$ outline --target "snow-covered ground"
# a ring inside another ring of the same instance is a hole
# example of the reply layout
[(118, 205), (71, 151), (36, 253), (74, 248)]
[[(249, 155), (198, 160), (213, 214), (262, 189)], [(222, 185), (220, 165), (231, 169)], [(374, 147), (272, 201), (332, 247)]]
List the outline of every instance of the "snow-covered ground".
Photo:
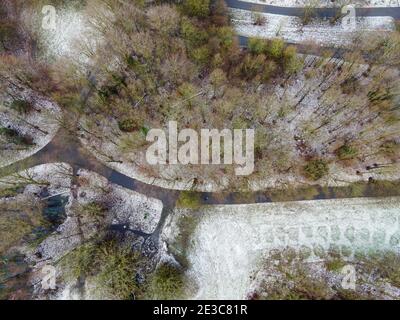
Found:
[(34, 145), (27, 148), (20, 148), (16, 146), (11, 148), (3, 149), (0, 158), (0, 167), (3, 167), (22, 159), (26, 158), (36, 153), (51, 141), (59, 129), (59, 123), (58, 119), (61, 115), (61, 110), (56, 104), (43, 97), (28, 90), (20, 94), (22, 98), (32, 103), (35, 110), (26, 115), (22, 115), (4, 105), (7, 103), (12, 103), (5, 98), (0, 96), (0, 126), (13, 129), (24, 135), (32, 137)]
[[(203, 208), (200, 221), (191, 237), (188, 258), (189, 266), (188, 275), (196, 284), (198, 291), (190, 298), (203, 299), (242, 299), (246, 297), (252, 284), (251, 275), (258, 271), (258, 264), (273, 250), (282, 250), (289, 247), (304, 254), (309, 254), (309, 261), (319, 261), (330, 248), (342, 253), (342, 257), (351, 259), (355, 251), (378, 250), (388, 250), (400, 253), (400, 198), (387, 198), (385, 199), (353, 199), (264, 204), (229, 206), (212, 206)], [(165, 235), (167, 242), (172, 241), (176, 235), (176, 229), (167, 227)], [(176, 211), (168, 224), (173, 226), (183, 212)]]
[(42, 57), (54, 61), (60, 58), (65, 58), (81, 64), (87, 62), (87, 57), (84, 53), (90, 52), (92, 46), (95, 45), (97, 38), (93, 33), (93, 29), (86, 12), (87, 5), (96, 5), (91, 1), (87, 2), (72, 0), (70, 1), (62, 1), (57, 4), (35, 3), (31, 6), (27, 6), (21, 15), (25, 28), (29, 28), (38, 38)]
[(36, 21), (42, 22), (37, 32), (39, 33), (46, 55), (50, 58), (66, 57), (75, 61), (85, 61), (85, 57), (82, 53), (82, 48), (89, 48), (94, 42), (90, 36), (91, 29), (90, 24), (83, 8), (78, 8), (73, 4), (60, 7), (55, 7), (55, 23), (50, 19), (52, 12), (49, 11), (41, 12), (42, 8), (38, 8), (34, 13), (30, 12), (27, 13), (26, 21), (32, 19), (31, 14), (38, 14), (38, 17)]
[(43, 35), (45, 39), (45, 42), (50, 53), (59, 56), (65, 55), (69, 56), (74, 57), (77, 43), (80, 40), (87, 29), (85, 22), (85, 18), (82, 13), (70, 10), (63, 10), (58, 12), (57, 19), (55, 24), (56, 28), (43, 31)]
[(261, 4), (277, 6), (286, 7), (303, 7), (312, 3), (317, 7), (339, 7), (343, 5), (351, 4), (357, 7), (400, 7), (400, 0), (333, 0), (335, 1), (327, 0), (315, 0), (317, 1), (309, 0), (241, 0), (243, 1), (257, 4)]
[[(80, 186), (80, 195), (85, 194), (85, 197), (80, 197), (81, 204), (97, 201), (106, 201), (109, 207), (109, 214), (113, 217), (112, 224), (127, 224), (130, 229), (140, 231), (148, 234), (153, 233), (157, 226), (161, 217), (163, 206), (161, 201), (113, 184), (111, 184), (104, 178), (92, 172), (85, 170), (80, 170), (78, 173), (81, 180), (86, 182)], [(110, 190), (105, 195), (101, 190)]]
[(310, 41), (329, 46), (341, 46), (351, 44), (354, 36), (361, 32), (385, 32), (394, 30), (394, 20), (390, 17), (358, 17), (356, 20), (356, 26), (355, 30), (342, 26), (341, 22), (332, 25), (329, 21), (315, 21), (308, 25), (303, 25), (300, 18), (288, 16), (272, 14), (260, 13), (265, 19), (265, 24), (260, 26), (255, 26), (252, 12), (246, 10), (236, 9), (230, 9), (235, 28), (239, 35), (250, 37), (270, 38), (279, 37), (291, 43), (310, 42)]
[[(69, 165), (62, 163), (53, 163), (51, 164), (43, 164), (11, 175), (0, 179), (0, 188), (8, 188), (14, 185), (26, 185), (23, 195), (26, 196), (38, 195), (45, 185), (49, 196), (55, 195), (63, 193), (68, 194), (71, 189), (71, 179), (72, 169)], [(8, 201), (6, 199), (1, 201)]]

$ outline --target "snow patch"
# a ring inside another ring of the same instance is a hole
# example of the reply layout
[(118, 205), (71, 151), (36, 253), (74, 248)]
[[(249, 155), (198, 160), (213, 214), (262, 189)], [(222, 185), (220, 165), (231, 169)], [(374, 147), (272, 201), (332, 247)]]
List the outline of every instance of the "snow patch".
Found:
[(201, 220), (192, 236), (188, 257), (190, 267), (187, 275), (196, 282), (199, 289), (192, 299), (245, 299), (251, 284), (251, 275), (258, 270), (258, 265), (271, 250), (290, 248), (311, 252), (310, 261), (318, 261), (323, 253), (332, 248), (337, 248), (342, 255), (351, 257), (356, 252), (370, 249), (400, 252), (400, 198), (388, 198), (386, 199), (356, 199), (316, 201), (228, 206), (211, 206), (205, 208)]

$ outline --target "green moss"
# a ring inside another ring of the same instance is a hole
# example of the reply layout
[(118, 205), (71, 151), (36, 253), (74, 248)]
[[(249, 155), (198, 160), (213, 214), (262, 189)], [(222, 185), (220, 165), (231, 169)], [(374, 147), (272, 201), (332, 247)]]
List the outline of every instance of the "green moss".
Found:
[(313, 200), (319, 193), (318, 189), (313, 186), (309, 186), (311, 187), (303, 188), (288, 188), (280, 190), (272, 190), (271, 193), (271, 200), (275, 202), (293, 201), (296, 200)]
[(348, 187), (349, 191), (349, 197), (361, 197), (364, 195), (366, 188), (367, 184), (361, 182), (357, 182), (352, 184)]
[(182, 191), (177, 202), (177, 207), (193, 209), (198, 209), (201, 205), (201, 199), (199, 193), (190, 191)]

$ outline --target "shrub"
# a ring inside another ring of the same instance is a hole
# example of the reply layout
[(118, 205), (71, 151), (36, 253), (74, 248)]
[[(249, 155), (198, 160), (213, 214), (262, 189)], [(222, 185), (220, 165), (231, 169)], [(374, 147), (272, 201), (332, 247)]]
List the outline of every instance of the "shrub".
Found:
[(261, 54), (266, 52), (268, 47), (268, 43), (264, 39), (256, 38), (250, 38), (248, 42), (248, 48), (251, 53), (256, 55)]
[(195, 16), (203, 18), (208, 16), (210, 13), (210, 0), (185, 0), (183, 4), (183, 9), (186, 14), (190, 16)]
[(304, 8), (303, 16), (302, 17), (302, 21), (303, 25), (306, 25), (311, 23), (312, 19), (314, 19), (316, 15), (316, 6), (314, 1), (310, 1), (309, 4), (308, 2)]
[(303, 66), (302, 60), (297, 56), (297, 51), (296, 47), (292, 46), (288, 46), (284, 51), (283, 54), (283, 65), (285, 72), (289, 74), (293, 74), (299, 71)]
[(131, 248), (118, 246), (114, 241), (106, 241), (98, 244), (88, 243), (78, 247), (66, 255), (61, 262), (65, 272), (64, 274), (67, 278), (92, 277), (94, 281), (101, 291), (105, 292), (113, 298), (120, 299), (130, 299), (140, 294), (141, 291), (135, 278), (138, 270), (140, 268), (144, 258), (133, 252)]
[(179, 264), (185, 268), (187, 268), (190, 266), (190, 262), (188, 260), (188, 251), (190, 247), (192, 235), (193, 235), (200, 221), (199, 216), (196, 212), (189, 212), (179, 217), (177, 224), (177, 234), (170, 248), (172, 253), (179, 263)]
[(87, 243), (76, 248), (70, 252), (61, 260), (61, 264), (65, 270), (64, 277), (69, 278), (76, 279), (80, 277), (86, 277), (91, 275), (95, 270), (95, 265), (97, 250), (95, 244)]
[(261, 26), (266, 24), (266, 17), (261, 14), (262, 13), (256, 12), (252, 15), (253, 24), (257, 26)]
[(134, 253), (130, 247), (123, 248), (119, 247), (114, 243), (109, 243), (102, 246), (98, 253), (100, 268), (97, 278), (101, 287), (105, 288), (112, 296), (121, 299), (130, 299), (140, 294), (140, 289), (136, 280), (137, 271), (141, 263), (141, 258), (138, 253)]
[(139, 126), (136, 120), (131, 118), (128, 118), (123, 120), (118, 123), (119, 129), (124, 132), (133, 132), (139, 129)]
[(344, 145), (340, 147), (340, 148), (336, 150), (336, 154), (340, 160), (348, 160), (353, 159), (357, 156), (358, 152), (357, 149), (351, 146), (347, 145)]
[(196, 27), (189, 19), (185, 18), (183, 18), (181, 24), (181, 34), (184, 39), (189, 46), (190, 47), (197, 47), (202, 45), (206, 43), (208, 38), (208, 36), (207, 32), (203, 30)]
[[(397, 253), (381, 251), (375, 251), (367, 253), (355, 252), (355, 259), (350, 263), (356, 265), (357, 273), (357, 286), (356, 290), (347, 290), (343, 289), (340, 283), (342, 279), (324, 272), (316, 274), (314, 269), (303, 258), (291, 257), (285, 250), (272, 255), (265, 263), (265, 271), (276, 276), (261, 282), (257, 289), (250, 296), (250, 298), (257, 299), (304, 299), (321, 300), (319, 299), (342, 300), (381, 299), (386, 296), (391, 296), (393, 289), (386, 286), (387, 282), (398, 288), (400, 284), (400, 269), (397, 267), (400, 261)], [(337, 272), (350, 262), (334, 254), (334, 256), (329, 256), (325, 262), (326, 270)], [(364, 286), (366, 284), (372, 288), (366, 290)], [(374, 280), (371, 283), (371, 276)]]
[(283, 53), (284, 60), (289, 61), (287, 60), (291, 60), (295, 58), (296, 58), (297, 52), (297, 48), (294, 46), (290, 46), (286, 47)]
[(356, 256), (358, 256), (358, 260), (359, 268), (364, 273), (368, 275), (373, 275), (381, 281), (388, 282), (395, 287), (400, 288), (400, 270), (399, 266), (400, 262), (400, 255), (395, 252), (383, 250), (384, 251), (373, 251), (366, 254), (356, 252)]
[(217, 68), (210, 74), (210, 82), (212, 85), (214, 89), (214, 95), (215, 95), (217, 90), (226, 83), (227, 79), (225, 72), (221, 69)]
[(1, 49), (5, 50), (10, 48), (8, 47), (13, 45), (13, 42), (18, 41), (18, 34), (16, 25), (13, 24), (8, 22), (2, 22), (0, 25), (0, 49)]
[(234, 42), (234, 40), (235, 34), (232, 28), (228, 26), (224, 26), (217, 29), (217, 36), (220, 42), (220, 44), (224, 49), (228, 49), (231, 48)]
[(375, 263), (376, 268), (378, 269), (380, 274), (383, 278), (388, 280), (393, 286), (400, 287), (400, 270), (399, 266), (400, 262), (400, 256), (392, 252), (384, 252), (379, 255), (371, 257), (370, 261), (371, 265)]
[(194, 95), (196, 94), (196, 90), (195, 86), (190, 83), (186, 82), (179, 86), (177, 90), (177, 91), (183, 98), (184, 99), (188, 99)]
[(325, 161), (321, 159), (316, 159), (318, 160), (313, 160), (308, 163), (304, 168), (304, 172), (305, 172), (307, 177), (315, 181), (320, 179), (326, 175), (329, 171), (328, 165)]
[(151, 278), (148, 288), (148, 295), (153, 299), (162, 300), (166, 300), (177, 299), (182, 298), (184, 289), (184, 277), (182, 271), (174, 266), (168, 264), (164, 264), (159, 266)]
[(14, 100), (11, 105), (10, 107), (15, 110), (19, 113), (22, 114), (26, 114), (32, 111), (33, 109), (33, 105), (29, 102), (25, 100)]
[(17, 145), (30, 146), (34, 144), (32, 138), (28, 136), (20, 134), (17, 130), (9, 128), (1, 127), (0, 128), (0, 135), (1, 135), (6, 138), (9, 142)]
[(342, 92), (345, 94), (353, 94), (359, 90), (360, 86), (358, 79), (354, 77), (349, 77), (351, 78), (347, 78), (341, 85)]
[(346, 264), (346, 262), (339, 258), (328, 258), (326, 262), (325, 260), (325, 263), (327, 270), (337, 272), (341, 270)]
[(162, 6), (151, 7), (147, 14), (149, 21), (151, 24), (153, 29), (165, 36), (170, 36), (175, 34), (178, 29), (179, 23), (179, 14), (176, 9), (168, 5), (160, 5)]
[(208, 62), (211, 54), (209, 48), (206, 46), (202, 46), (202, 47), (195, 49), (191, 52), (191, 56), (192, 58), (197, 64), (202, 65), (206, 65)]
[(275, 277), (269, 281), (264, 281), (253, 295), (252, 299), (281, 300), (323, 300), (330, 299), (334, 293), (322, 278), (313, 276), (306, 263), (301, 259), (295, 258), (290, 251), (286, 252), (279, 252), (266, 261), (265, 262), (267, 271), (271, 273), (270, 267), (274, 274), (278, 274), (281, 276)]
[(400, 21), (396, 20), (395, 23), (395, 25), (396, 31), (400, 33)]
[[(0, 255), (3, 254), (12, 247), (18, 244), (22, 240), (32, 239), (31, 235), (34, 230), (39, 230), (46, 227), (46, 223), (41, 213), (42, 209), (41, 204), (27, 199), (25, 202), (6, 201), (0, 202)], [(18, 191), (10, 189), (7, 191), (2, 191), (13, 194)], [(1, 273), (1, 266), (0, 268), (0, 275)]]
[(225, 25), (229, 24), (229, 21), (228, 8), (224, 0), (216, 0), (211, 7), (212, 11), (212, 22), (216, 25), (222, 26)]
[(241, 65), (241, 72), (242, 76), (246, 79), (251, 79), (255, 77), (256, 76), (261, 74), (265, 66), (266, 57), (262, 54), (260, 54), (256, 56), (246, 55)]
[(270, 41), (267, 52), (270, 57), (276, 60), (279, 60), (283, 55), (284, 47), (285, 45), (283, 40), (279, 38), (275, 38)]
[(11, 187), (3, 189), (0, 190), (0, 198), (5, 198), (17, 196), (18, 194), (23, 192), (24, 188), (23, 186), (14, 186), (12, 187)]
[(380, 151), (384, 154), (390, 156), (396, 155), (400, 150), (400, 144), (395, 141), (385, 141), (380, 147)]
[(261, 77), (263, 81), (267, 81), (268, 80), (275, 74), (278, 69), (278, 68), (277, 64), (273, 61), (267, 61), (264, 66), (264, 69)]
[(94, 202), (92, 202), (87, 204), (82, 207), (82, 213), (86, 216), (90, 218), (96, 219), (100, 219), (103, 218), (106, 212), (106, 209), (102, 204)]

